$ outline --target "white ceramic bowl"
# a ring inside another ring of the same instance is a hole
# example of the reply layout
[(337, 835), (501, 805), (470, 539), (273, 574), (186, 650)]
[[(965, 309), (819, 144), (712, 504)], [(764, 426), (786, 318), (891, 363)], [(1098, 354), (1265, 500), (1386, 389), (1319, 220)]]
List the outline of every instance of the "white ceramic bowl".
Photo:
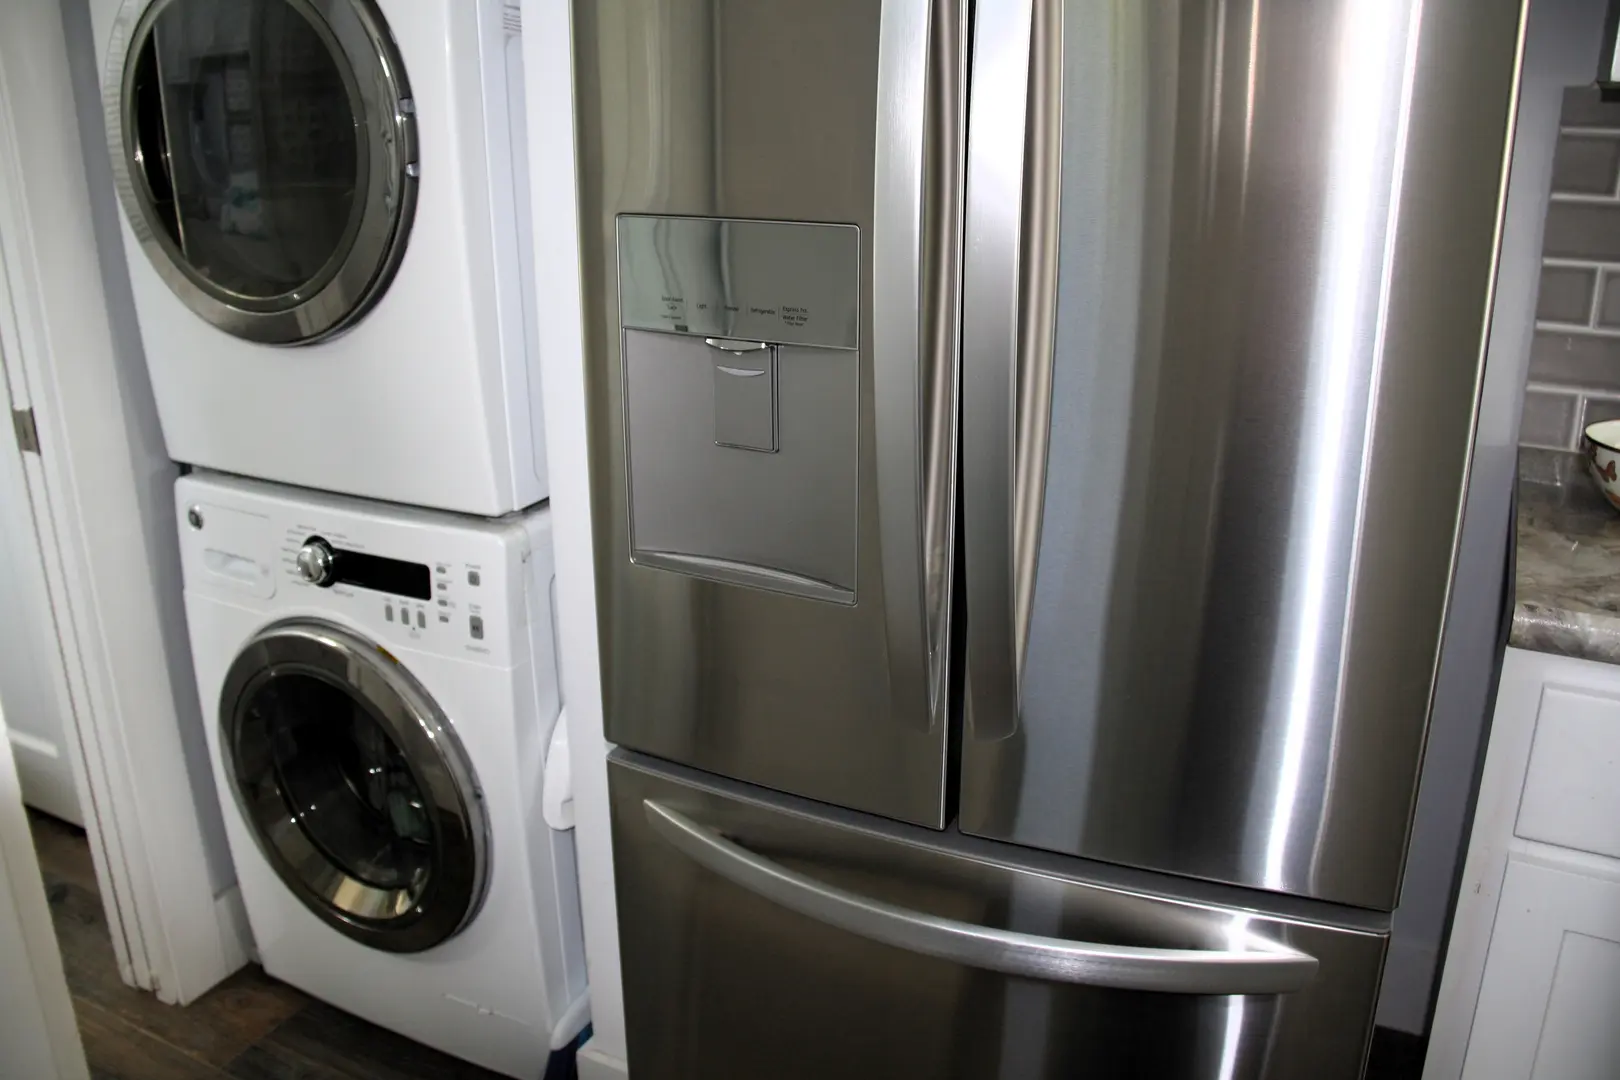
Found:
[(1590, 474), (1609, 503), (1620, 510), (1620, 418), (1589, 424), (1585, 430), (1584, 447)]

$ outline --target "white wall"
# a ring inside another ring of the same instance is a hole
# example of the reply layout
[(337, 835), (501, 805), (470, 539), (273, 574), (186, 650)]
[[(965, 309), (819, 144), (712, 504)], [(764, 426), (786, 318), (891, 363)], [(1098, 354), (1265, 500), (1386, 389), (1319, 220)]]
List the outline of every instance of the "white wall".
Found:
[(1394, 930), (1377, 1017), (1378, 1023), (1414, 1033), (1426, 1032), (1440, 965), (1492, 701), (1489, 664), (1495, 650), (1502, 566), (1509, 535), (1509, 502), (1516, 478), (1518, 429), (1539, 283), (1543, 229), (1564, 88), (1592, 81), (1597, 69), (1598, 46), (1607, 0), (1531, 0), (1525, 40), (1521, 90), (1483, 390), (1453, 594), (1401, 900), (1394, 917)]

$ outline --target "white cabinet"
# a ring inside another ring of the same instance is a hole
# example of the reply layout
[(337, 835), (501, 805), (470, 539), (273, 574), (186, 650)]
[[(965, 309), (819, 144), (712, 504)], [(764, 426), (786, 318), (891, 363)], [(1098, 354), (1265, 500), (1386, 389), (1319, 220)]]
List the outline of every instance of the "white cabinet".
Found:
[(1620, 1075), (1620, 882), (1510, 857), (1504, 879), (1463, 1075), (1480, 1080), (1613, 1080)]
[(1620, 667), (1509, 648), (1505, 662), (1425, 1071), (1426, 1080), (1610, 1080), (1620, 1077)]

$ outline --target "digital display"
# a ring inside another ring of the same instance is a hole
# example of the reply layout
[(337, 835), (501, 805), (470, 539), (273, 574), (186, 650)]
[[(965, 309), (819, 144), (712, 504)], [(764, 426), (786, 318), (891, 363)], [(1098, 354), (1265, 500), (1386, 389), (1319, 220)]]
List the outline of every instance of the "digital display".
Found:
[(428, 565), (412, 563), (350, 550), (339, 549), (334, 551), (333, 570), (333, 583), (340, 583), (425, 601), (432, 597), (431, 571)]

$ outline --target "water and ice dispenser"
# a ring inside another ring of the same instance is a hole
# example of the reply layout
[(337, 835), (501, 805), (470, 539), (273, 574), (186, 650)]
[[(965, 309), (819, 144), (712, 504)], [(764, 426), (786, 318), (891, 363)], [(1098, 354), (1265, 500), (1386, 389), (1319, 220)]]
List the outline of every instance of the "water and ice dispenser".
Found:
[(622, 214), (616, 219), (631, 558), (641, 565), (814, 599), (850, 604), (856, 600), (859, 449), (860, 231), (856, 226)]

